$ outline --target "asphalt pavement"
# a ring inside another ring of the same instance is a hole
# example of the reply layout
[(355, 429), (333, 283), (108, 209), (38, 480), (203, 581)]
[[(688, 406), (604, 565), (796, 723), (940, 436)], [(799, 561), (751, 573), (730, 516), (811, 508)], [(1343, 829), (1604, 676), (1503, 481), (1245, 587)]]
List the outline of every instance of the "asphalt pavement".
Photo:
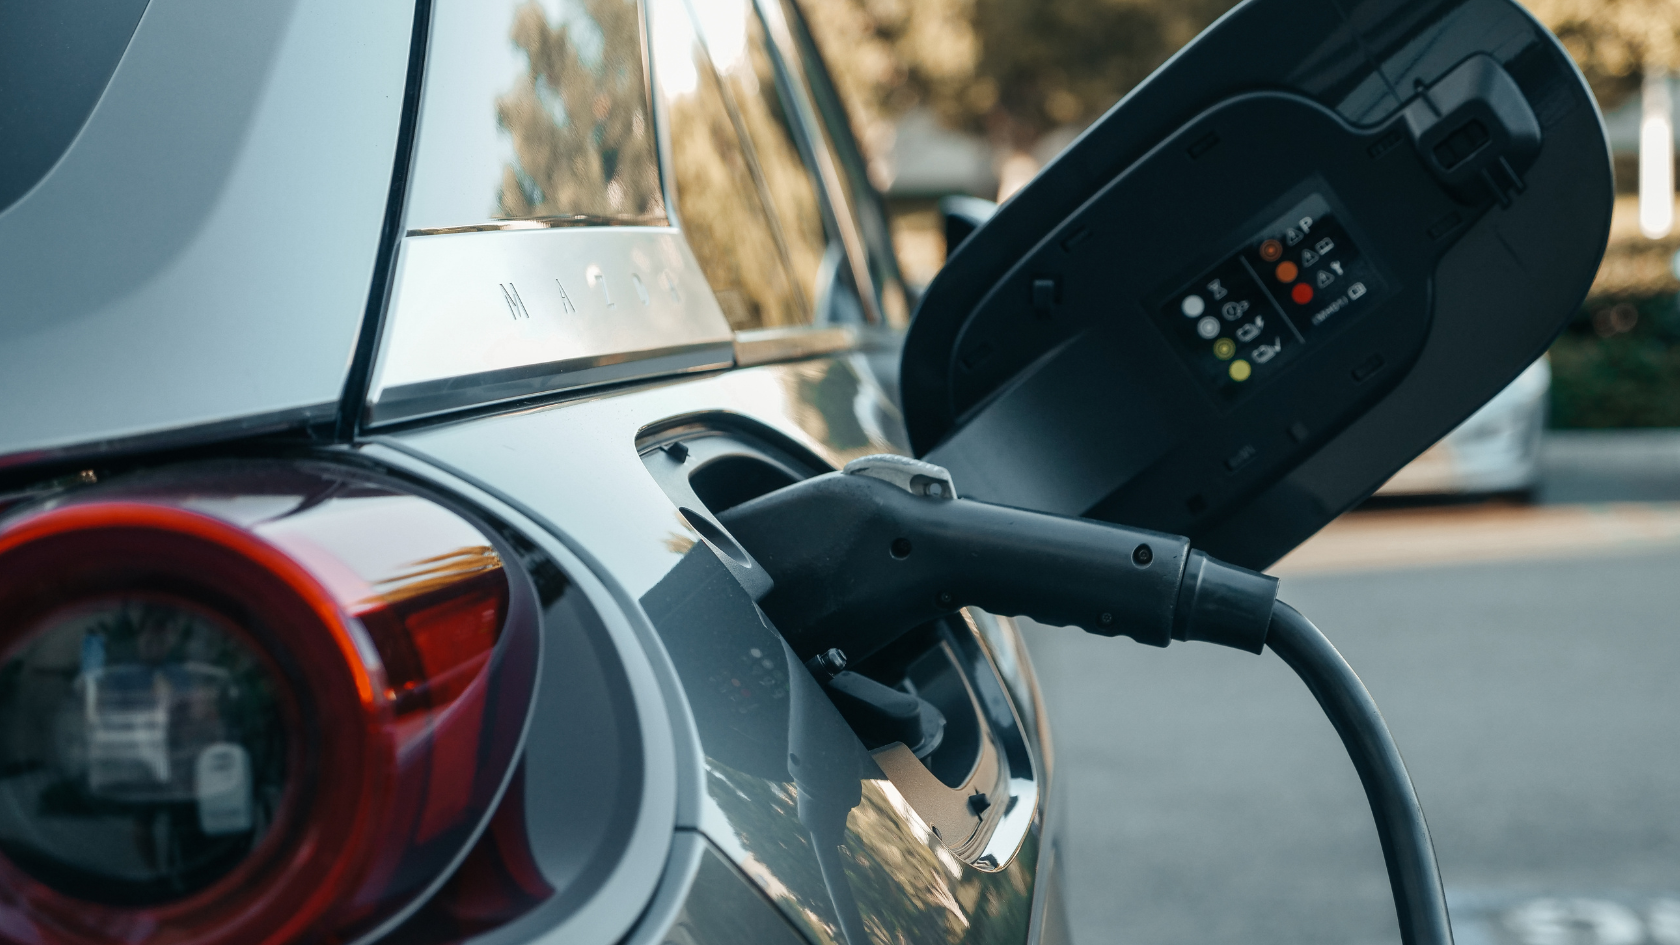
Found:
[[(1389, 719), (1430, 819), (1460, 945), (1680, 945), (1680, 527), (1680, 435), (1568, 435), (1548, 444), (1544, 505), (1528, 509), (1469, 506), (1349, 515), (1321, 537), (1344, 546), (1284, 561), (1281, 596), (1318, 623), (1359, 671)], [(1379, 849), (1357, 777), (1310, 695), (1278, 659), (1182, 643), (1163, 651), (1059, 628), (1027, 627), (1028, 638), (1055, 725), (1060, 827), (1072, 926), (1078, 942), (1147, 945), (1356, 945), (1399, 942)], [(1418, 554), (1433, 531), (1452, 554)]]

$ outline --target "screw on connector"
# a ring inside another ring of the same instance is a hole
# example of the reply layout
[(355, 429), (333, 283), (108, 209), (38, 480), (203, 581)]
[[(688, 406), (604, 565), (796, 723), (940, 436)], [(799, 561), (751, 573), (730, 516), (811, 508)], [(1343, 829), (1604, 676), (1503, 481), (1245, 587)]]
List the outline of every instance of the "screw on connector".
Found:
[(845, 669), (848, 660), (842, 650), (836, 648), (831, 648), (805, 661), (805, 665), (818, 680), (826, 682)]
[(1105, 626), (1109, 625), (1113, 623), (1113, 613), (1105, 612), (1100, 615), (1100, 623)]
[(1134, 563), (1140, 567), (1146, 567), (1153, 561), (1153, 552), (1151, 548), (1148, 544), (1140, 544), (1134, 551), (1132, 556)]
[(670, 458), (679, 463), (685, 462), (690, 452), (688, 447), (680, 441), (676, 441), (666, 445), (662, 448)]
[(948, 608), (954, 606), (954, 595), (948, 591), (940, 591), (937, 596), (937, 600), (940, 606)]

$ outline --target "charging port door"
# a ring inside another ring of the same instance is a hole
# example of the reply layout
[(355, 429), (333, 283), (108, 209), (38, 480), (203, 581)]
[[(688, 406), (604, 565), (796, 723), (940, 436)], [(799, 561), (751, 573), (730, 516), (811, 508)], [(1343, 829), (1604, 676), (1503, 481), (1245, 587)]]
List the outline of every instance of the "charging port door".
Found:
[(915, 453), (949, 470), (971, 498), (1183, 534), (1212, 556), (1263, 569), (1376, 487), (1496, 394), (1544, 351), (1585, 297), (1607, 239), (1613, 191), (1609, 155), (1595, 101), (1559, 43), (1513, 0), (1379, 0), (1303, 6), (1295, 0), (1249, 0), (1211, 27), (1111, 111), (967, 238), (926, 292), (905, 344), (900, 383)]

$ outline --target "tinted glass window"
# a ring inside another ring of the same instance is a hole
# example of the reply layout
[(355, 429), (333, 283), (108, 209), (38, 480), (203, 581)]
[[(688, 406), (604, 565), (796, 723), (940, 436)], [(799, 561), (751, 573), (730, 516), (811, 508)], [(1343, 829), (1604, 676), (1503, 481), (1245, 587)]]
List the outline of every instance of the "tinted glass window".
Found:
[[(748, 0), (707, 0), (694, 6), (713, 62), (729, 100), (737, 111), (750, 156), (761, 173), (771, 208), (780, 228), (797, 283), (808, 299), (821, 302), (825, 285), (833, 277), (824, 272), (825, 254), (829, 245), (817, 185), (801, 146), (804, 139), (796, 131), (793, 109), (782, 94), (766, 43), (763, 25)], [(829, 270), (842, 258), (838, 253), (828, 263)]]
[(676, 211), (688, 242), (732, 327), (738, 330), (799, 324), (809, 320), (809, 305), (790, 274), (788, 248), (765, 208), (770, 196), (762, 176), (741, 143), (739, 114), (725, 100), (722, 84), (711, 67), (682, 0), (652, 0), (649, 11), (653, 42), (655, 72), (667, 110)]
[(801, 68), (823, 127), (824, 141), (837, 167), (846, 202), (866, 246), (869, 269), (881, 300), (881, 309), (891, 324), (902, 327), (908, 324), (909, 308), (893, 249), (885, 207), (868, 176), (868, 168), (842, 100), (828, 72), (800, 8), (793, 0), (768, 0), (777, 4), (788, 22)]
[(551, 225), (592, 223), (659, 224), (666, 223), (645, 75), (639, 12), (635, 0), (438, 0), (435, 6), (407, 226), (411, 232), (467, 228), (504, 221), (541, 221)]
[(147, 6), (147, 0), (0, 0), (0, 212), (12, 205), (39, 182), (67, 150), (101, 97)]

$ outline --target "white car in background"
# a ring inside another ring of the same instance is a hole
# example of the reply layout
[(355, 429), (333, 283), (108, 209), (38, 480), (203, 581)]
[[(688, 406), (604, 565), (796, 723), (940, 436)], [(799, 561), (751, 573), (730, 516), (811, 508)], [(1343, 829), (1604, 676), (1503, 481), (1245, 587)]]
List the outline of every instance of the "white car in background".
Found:
[(1540, 444), (1546, 418), (1551, 375), (1548, 360), (1543, 356), (1472, 416), (1418, 458), (1409, 463), (1375, 493), (1380, 497), (1443, 495), (1508, 495), (1528, 500), (1540, 483)]

